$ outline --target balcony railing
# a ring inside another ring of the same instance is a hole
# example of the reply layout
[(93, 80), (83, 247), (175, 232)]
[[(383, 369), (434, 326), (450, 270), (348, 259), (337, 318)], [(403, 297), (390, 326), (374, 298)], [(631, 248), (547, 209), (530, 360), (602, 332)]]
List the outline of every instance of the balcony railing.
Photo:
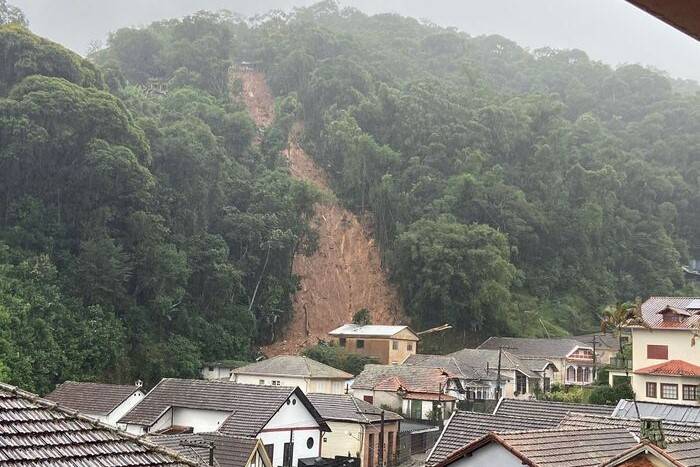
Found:
[(632, 360), (629, 358), (623, 358), (616, 356), (615, 357), (611, 357), (610, 361), (610, 365), (611, 369), (622, 370), (632, 370)]

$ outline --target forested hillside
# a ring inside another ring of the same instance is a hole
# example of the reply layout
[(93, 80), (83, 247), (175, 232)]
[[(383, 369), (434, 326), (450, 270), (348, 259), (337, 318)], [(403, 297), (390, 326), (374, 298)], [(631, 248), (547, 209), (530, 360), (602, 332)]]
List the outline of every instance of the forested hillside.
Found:
[[(613, 68), (589, 59), (582, 51), (525, 50), (501, 36), (476, 37), (393, 15), (369, 16), (325, 2), (289, 15), (276, 13), (249, 22), (228, 14), (204, 13), (113, 33), (106, 48), (84, 59), (16, 24), (0, 26), (0, 379), (43, 393), (64, 379), (154, 380), (165, 375), (194, 376), (203, 360), (253, 357), (255, 345), (267, 344), (289, 320), (298, 279), (291, 273), (294, 253), (313, 250), (316, 236), (309, 222), (319, 195), (312, 187), (291, 178), (281, 153), (294, 120), (304, 120), (304, 147), (327, 172), (335, 193), (350, 209), (370, 220), (386, 265), (416, 328), (449, 322), (468, 340), (491, 334), (540, 335), (594, 330), (601, 305), (649, 294), (699, 293), (684, 282), (680, 266), (690, 257), (700, 257), (700, 87), (636, 65)], [(276, 121), (259, 135), (242, 104), (229, 98), (229, 66), (241, 60), (257, 62), (278, 98)]]

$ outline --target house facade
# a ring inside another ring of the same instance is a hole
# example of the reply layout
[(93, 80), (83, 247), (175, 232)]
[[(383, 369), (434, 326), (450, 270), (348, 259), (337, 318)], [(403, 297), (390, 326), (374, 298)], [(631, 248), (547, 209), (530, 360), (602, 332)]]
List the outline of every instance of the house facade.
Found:
[(232, 370), (231, 381), (247, 384), (298, 387), (305, 393), (316, 393), (343, 394), (352, 379), (353, 375), (303, 356), (281, 355)]
[[(384, 466), (392, 466), (397, 464), (401, 416), (390, 411), (384, 411), (384, 421), (382, 429), (382, 409), (374, 406), (349, 394), (310, 394), (309, 398), (329, 426), (332, 431), (323, 435), (323, 457), (347, 456), (359, 458), (361, 467), (379, 467), (381, 450)], [(381, 435), (382, 430), (384, 439), (382, 444)]]
[(371, 325), (362, 325), (346, 324), (330, 332), (329, 335), (335, 344), (351, 352), (375, 358), (379, 364), (401, 364), (411, 355), (416, 354), (419, 337), (407, 326)]
[(118, 425), (119, 420), (142, 400), (144, 396), (140, 381), (133, 385), (121, 385), (100, 383), (67, 381), (57, 386), (55, 390), (45, 396), (45, 398), (57, 403), (66, 408), (72, 409), (110, 425), (125, 428)]
[(175, 379), (166, 378), (162, 380), (144, 397), (143, 401), (119, 421), (126, 426), (128, 431), (137, 435), (150, 434), (201, 433), (214, 432), (228, 436), (257, 438), (261, 440), (274, 467), (295, 467), (300, 459), (321, 456), (321, 435), (331, 430), (300, 388), (278, 386), (248, 385), (225, 381), (214, 381)]
[(351, 387), (351, 391), (354, 396), (377, 407), (385, 407), (394, 412), (399, 413), (405, 418), (413, 420), (425, 420), (432, 421), (443, 420), (449, 417), (456, 407), (456, 398), (447, 393), (448, 382), (455, 379), (455, 375), (443, 369), (429, 368), (407, 365), (366, 365), (364, 369), (355, 379)]
[(230, 380), (234, 369), (250, 364), (247, 362), (236, 360), (219, 360), (217, 361), (205, 362), (202, 367), (201, 374), (202, 379), (209, 380)]
[(504, 349), (522, 359), (535, 358), (545, 359), (553, 364), (552, 371), (547, 377), (551, 379), (546, 383), (550, 385), (556, 383), (569, 386), (584, 386), (592, 384), (595, 378), (594, 372), (596, 365), (600, 366), (602, 362), (597, 354), (594, 358), (592, 345), (585, 344), (575, 339), (569, 338), (554, 338), (548, 339), (536, 338), (490, 337), (477, 348), (482, 349), (490, 349), (495, 350)]
[[(700, 354), (693, 344), (695, 330), (698, 324), (700, 309), (700, 297), (651, 297), (641, 305), (641, 313), (646, 326), (630, 326), (632, 341), (632, 358), (631, 385), (639, 401), (658, 402), (667, 404), (700, 405), (698, 400), (700, 379)], [(611, 371), (611, 379), (624, 373)]]

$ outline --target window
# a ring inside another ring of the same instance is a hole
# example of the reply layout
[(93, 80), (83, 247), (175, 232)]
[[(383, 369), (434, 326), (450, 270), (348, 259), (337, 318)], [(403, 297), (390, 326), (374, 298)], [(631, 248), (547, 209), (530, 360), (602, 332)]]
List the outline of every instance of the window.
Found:
[(392, 343), (392, 350), (399, 350), (399, 342), (395, 340), (393, 340)]
[(357, 349), (361, 349), (364, 348), (364, 340), (360, 339), (359, 338), (356, 342), (356, 347)]
[(213, 366), (209, 366), (208, 369), (208, 371), (212, 372), (214, 371), (214, 367)]
[(312, 449), (314, 445), (314, 441), (313, 437), (308, 437), (306, 443), (308, 449)]
[(373, 403), (373, 396), (368, 395), (364, 395), (366, 396), (363, 396), (363, 400), (371, 404)]
[(265, 380), (264, 379), (260, 379), (259, 381), (259, 385), (263, 385), (265, 384)]
[(567, 375), (566, 377), (567, 381), (575, 381), (576, 377), (576, 370), (573, 366), (569, 366), (567, 369)]
[(411, 400), (410, 403), (410, 417), (415, 420), (419, 420), (422, 419), (422, 401), (418, 400)]
[(280, 386), (281, 384), (282, 383), (278, 380), (272, 380), (271, 383), (271, 385), (276, 386)]
[(413, 344), (411, 343), (407, 343), (407, 351), (413, 351)]
[(647, 359), (668, 359), (668, 345), (647, 345)]
[(683, 394), (683, 400), (690, 400), (694, 401), (697, 400), (697, 385), (685, 385), (685, 383), (682, 387)]
[(527, 380), (526, 376), (521, 373), (516, 371), (516, 392), (519, 394), (525, 394), (527, 391)]
[(273, 464), (274, 466), (274, 444), (268, 444), (263, 446), (269, 458)]
[(346, 345), (346, 338), (342, 337), (340, 338), (339, 339), (339, 346), (341, 347), (345, 347)]
[(647, 382), (646, 385), (646, 397), (651, 398), (657, 398), (657, 383), (653, 382)]
[(576, 371), (576, 381), (579, 382), (583, 382), (583, 369), (582, 367), (578, 367)]
[(543, 380), (543, 391), (546, 392), (550, 392), (551, 388), (551, 382), (549, 377), (544, 377)]
[(591, 370), (589, 367), (585, 367), (584, 370), (584, 377), (583, 381), (586, 382), (590, 382), (591, 380)]
[(678, 399), (678, 384), (669, 384), (661, 383), (661, 399)]

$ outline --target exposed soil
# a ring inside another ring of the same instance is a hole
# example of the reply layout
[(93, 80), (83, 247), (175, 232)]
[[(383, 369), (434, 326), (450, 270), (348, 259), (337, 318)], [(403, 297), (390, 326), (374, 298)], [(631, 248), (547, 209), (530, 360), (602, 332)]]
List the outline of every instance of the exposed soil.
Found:
[[(386, 275), (381, 266), (379, 251), (370, 234), (359, 221), (356, 215), (339, 205), (331, 194), (329, 200), (317, 205), (314, 221), (319, 233), (319, 247), (312, 256), (296, 255), (292, 270), (300, 277), (301, 289), (294, 295), (294, 317), (277, 342), (262, 349), (266, 355), (293, 354), (326, 338), (329, 331), (351, 320), (354, 313), (363, 307), (371, 310), (372, 322), (376, 324), (393, 324), (403, 321), (403, 313), (397, 291), (388, 282)], [(243, 98), (256, 124), (262, 127), (270, 124), (274, 117), (274, 100), (261, 72), (244, 71), (236, 74), (243, 84)], [(307, 181), (324, 191), (331, 193), (326, 175), (299, 145), (298, 138), (301, 128), (300, 123), (292, 133), (284, 154), (289, 162), (290, 173), (296, 178)]]

